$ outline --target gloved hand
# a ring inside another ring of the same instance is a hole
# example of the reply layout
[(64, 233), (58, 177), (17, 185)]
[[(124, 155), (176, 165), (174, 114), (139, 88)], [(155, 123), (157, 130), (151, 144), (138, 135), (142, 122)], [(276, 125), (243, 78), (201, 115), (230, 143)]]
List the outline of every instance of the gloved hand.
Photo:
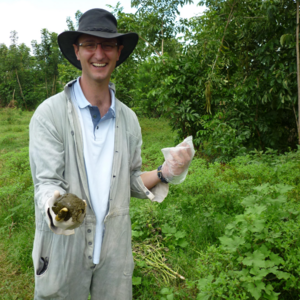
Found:
[(59, 192), (55, 191), (52, 197), (48, 201), (46, 208), (46, 214), (48, 215), (50, 223), (49, 226), (52, 231), (57, 234), (70, 235), (75, 233), (74, 229), (80, 226), (83, 221), (86, 214), (86, 207), (87, 205), (85, 200), (82, 200), (76, 196), (72, 194), (65, 194), (61, 196)]
[(163, 164), (161, 169), (163, 177), (170, 183), (174, 184), (178, 184), (184, 181), (186, 177), (190, 163), (195, 153), (194, 147), (192, 141), (192, 136), (188, 136), (183, 142), (179, 144), (175, 147), (169, 148), (165, 148), (161, 150), (164, 156), (165, 160)]

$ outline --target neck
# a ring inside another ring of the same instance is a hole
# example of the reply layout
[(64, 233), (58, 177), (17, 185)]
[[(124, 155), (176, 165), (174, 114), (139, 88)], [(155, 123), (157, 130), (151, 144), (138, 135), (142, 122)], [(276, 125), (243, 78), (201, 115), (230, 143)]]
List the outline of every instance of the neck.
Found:
[(97, 106), (100, 112), (101, 116), (105, 115), (111, 105), (111, 100), (109, 88), (108, 86), (109, 82), (99, 83), (92, 81), (88, 80), (82, 75), (80, 79), (80, 85), (83, 93), (85, 97), (91, 105), (96, 106)]

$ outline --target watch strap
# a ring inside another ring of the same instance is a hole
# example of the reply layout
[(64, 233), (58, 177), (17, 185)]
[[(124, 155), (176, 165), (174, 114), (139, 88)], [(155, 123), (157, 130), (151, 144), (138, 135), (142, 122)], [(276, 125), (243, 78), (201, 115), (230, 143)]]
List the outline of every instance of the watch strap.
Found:
[(157, 170), (157, 174), (158, 178), (162, 181), (160, 182), (167, 183), (169, 182), (165, 179), (167, 178), (164, 178), (162, 174), (162, 170), (160, 169), (162, 169), (162, 165), (160, 165)]

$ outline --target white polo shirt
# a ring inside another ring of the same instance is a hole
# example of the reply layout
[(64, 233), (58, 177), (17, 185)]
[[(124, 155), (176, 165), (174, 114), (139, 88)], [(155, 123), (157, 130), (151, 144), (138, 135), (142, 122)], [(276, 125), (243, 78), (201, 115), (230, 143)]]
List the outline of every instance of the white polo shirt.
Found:
[(114, 145), (115, 123), (115, 98), (114, 91), (110, 88), (111, 100), (111, 106), (106, 114), (101, 117), (98, 107), (92, 105), (88, 102), (83, 93), (79, 82), (80, 76), (72, 86), (71, 93), (71, 98), (74, 105), (77, 109), (83, 135), (84, 151), (84, 157), (85, 165), (88, 181), (91, 203), (97, 219), (96, 224), (95, 240), (93, 256), (93, 263), (98, 264), (100, 260), (101, 247), (104, 230), (104, 218), (108, 211), (108, 204), (113, 157)]

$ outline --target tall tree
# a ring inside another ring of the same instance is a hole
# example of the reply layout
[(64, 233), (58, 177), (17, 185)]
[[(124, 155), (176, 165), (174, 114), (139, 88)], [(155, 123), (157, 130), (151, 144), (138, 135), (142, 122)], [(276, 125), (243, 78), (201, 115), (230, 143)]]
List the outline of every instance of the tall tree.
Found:
[(82, 12), (79, 10), (77, 10), (75, 14), (75, 17), (76, 23), (75, 25), (71, 18), (72, 17), (67, 17), (66, 22), (67, 22), (67, 26), (69, 31), (74, 31), (78, 29), (79, 24), (79, 20), (82, 15)]
[[(156, 110), (168, 117), (174, 129), (178, 130), (182, 138), (192, 133), (198, 146), (204, 141), (210, 140), (214, 147), (219, 147), (222, 139), (227, 141), (222, 144), (223, 149), (238, 149), (238, 145), (228, 146), (231, 140), (239, 141), (239, 145), (252, 149), (276, 148), (282, 150), (295, 146), (297, 134), (292, 108), (297, 104), (297, 74), (295, 37), (296, 9), (294, 0), (277, 1), (267, 0), (212, 0), (200, 2), (209, 8), (202, 16), (193, 18), (184, 25), (190, 26), (186, 33), (186, 47), (182, 54), (174, 60), (165, 58), (165, 64), (159, 65), (159, 60), (153, 59), (147, 68), (147, 76), (152, 77), (142, 89), (143, 107), (148, 107), (150, 112)], [(203, 110), (209, 96), (212, 115)]]
[(22, 97), (25, 108), (27, 109), (27, 107), (26, 103), (21, 84), (18, 73), (18, 69), (21, 69), (22, 57), (20, 54), (20, 52), (17, 44), (18, 40), (18, 35), (16, 31), (11, 31), (11, 36), (10, 34), (11, 42), (10, 50), (8, 55), (9, 69), (15, 73), (21, 96)]
[(32, 46), (36, 61), (40, 71), (42, 72), (44, 78), (45, 86), (46, 93), (45, 98), (55, 94), (57, 89), (58, 71), (58, 64), (63, 60), (62, 55), (59, 49), (57, 41), (57, 33), (50, 32), (46, 29), (41, 29), (41, 44), (38, 44), (36, 40), (32, 41)]
[(148, 36), (149, 36), (148, 40), (155, 48), (159, 42), (161, 44), (160, 51), (162, 56), (164, 52), (164, 43), (165, 39), (170, 39), (175, 37), (177, 32), (176, 21), (176, 17), (180, 14), (178, 7), (187, 4), (193, 3), (193, 0), (131, 0), (131, 6), (137, 8), (136, 14), (138, 15), (141, 22), (141, 27), (147, 25)]

